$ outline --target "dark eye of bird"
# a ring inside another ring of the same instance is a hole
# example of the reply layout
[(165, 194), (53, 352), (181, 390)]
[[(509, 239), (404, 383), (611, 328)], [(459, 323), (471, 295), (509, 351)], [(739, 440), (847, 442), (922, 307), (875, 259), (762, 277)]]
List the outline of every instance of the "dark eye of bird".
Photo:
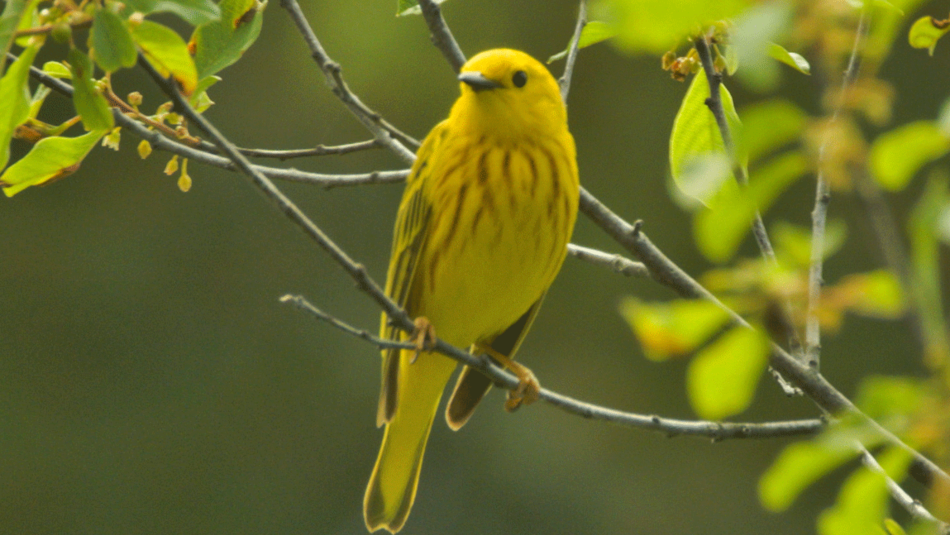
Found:
[(527, 80), (527, 75), (525, 71), (519, 71), (515, 72), (512, 78), (512, 82), (516, 87), (521, 88), (526, 84)]

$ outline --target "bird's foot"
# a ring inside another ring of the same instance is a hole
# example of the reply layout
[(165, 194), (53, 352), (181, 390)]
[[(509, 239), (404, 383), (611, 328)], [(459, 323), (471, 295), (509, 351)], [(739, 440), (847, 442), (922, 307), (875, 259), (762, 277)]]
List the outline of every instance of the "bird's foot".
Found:
[(430, 351), (434, 348), (436, 339), (435, 331), (434, 327), (426, 317), (419, 317), (414, 320), (415, 329), (410, 337), (410, 342), (415, 345), (415, 352), (409, 364), (414, 364), (422, 351)]

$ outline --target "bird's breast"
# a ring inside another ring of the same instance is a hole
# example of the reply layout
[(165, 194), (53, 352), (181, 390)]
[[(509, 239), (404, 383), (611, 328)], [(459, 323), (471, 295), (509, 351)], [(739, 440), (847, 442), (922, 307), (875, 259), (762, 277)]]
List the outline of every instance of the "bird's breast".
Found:
[(576, 216), (578, 189), (573, 149), (554, 140), (516, 145), (494, 145), (476, 140), (469, 149), (447, 154), (441, 172), (433, 172), (431, 233), (423, 251), (419, 283), (424, 285), (419, 309), (434, 325), (439, 336), (453, 343), (464, 346), (499, 333), (519, 318), (547, 289), (562, 264)]

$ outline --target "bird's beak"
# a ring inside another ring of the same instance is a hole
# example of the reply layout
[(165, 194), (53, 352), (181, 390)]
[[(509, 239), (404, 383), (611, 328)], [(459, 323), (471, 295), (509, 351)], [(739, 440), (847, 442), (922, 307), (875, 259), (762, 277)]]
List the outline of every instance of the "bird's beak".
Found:
[(467, 84), (476, 92), (503, 87), (501, 84), (493, 80), (487, 78), (479, 72), (470, 71), (459, 74), (458, 80)]

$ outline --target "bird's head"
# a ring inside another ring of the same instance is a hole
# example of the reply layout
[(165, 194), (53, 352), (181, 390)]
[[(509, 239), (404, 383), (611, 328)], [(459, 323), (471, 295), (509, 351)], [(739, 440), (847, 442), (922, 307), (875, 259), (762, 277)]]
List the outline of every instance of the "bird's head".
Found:
[(471, 128), (472, 132), (493, 135), (499, 138), (518, 138), (523, 136), (556, 135), (567, 127), (566, 111), (557, 82), (544, 65), (525, 53), (509, 49), (493, 49), (478, 54), (465, 63), (458, 77), (461, 83), (461, 94), (452, 111), (456, 123)]

